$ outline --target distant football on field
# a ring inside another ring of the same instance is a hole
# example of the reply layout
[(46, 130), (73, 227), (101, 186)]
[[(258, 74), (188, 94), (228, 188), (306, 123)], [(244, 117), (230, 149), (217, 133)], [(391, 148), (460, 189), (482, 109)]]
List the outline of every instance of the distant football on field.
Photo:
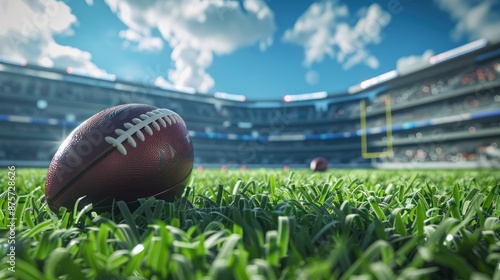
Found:
[(109, 108), (94, 115), (77, 127), (63, 142), (52, 159), (47, 173), (45, 196), (49, 206), (55, 212), (62, 206), (72, 210), (78, 198), (85, 196), (80, 205), (92, 203), (95, 210), (109, 210), (114, 200), (134, 204), (140, 198), (154, 197), (170, 201), (181, 196), (192, 171), (194, 155), (192, 143), (184, 121), (178, 114), (170, 110), (142, 104), (128, 104)]
[(328, 163), (326, 159), (321, 157), (317, 157), (313, 159), (310, 164), (310, 169), (313, 171), (325, 171), (328, 167)]

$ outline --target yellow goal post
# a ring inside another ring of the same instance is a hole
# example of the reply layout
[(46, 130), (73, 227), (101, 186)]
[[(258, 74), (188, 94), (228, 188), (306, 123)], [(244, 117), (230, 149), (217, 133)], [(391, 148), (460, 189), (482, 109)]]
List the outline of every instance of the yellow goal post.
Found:
[(364, 99), (360, 101), (360, 125), (361, 143), (361, 147), (362, 157), (366, 159), (372, 158), (378, 158), (389, 157), (393, 155), (393, 148), (392, 125), (391, 100), (389, 96), (386, 96), (385, 99), (386, 127), (387, 147), (386, 151), (378, 152), (368, 152), (367, 138), (366, 117), (366, 102)]

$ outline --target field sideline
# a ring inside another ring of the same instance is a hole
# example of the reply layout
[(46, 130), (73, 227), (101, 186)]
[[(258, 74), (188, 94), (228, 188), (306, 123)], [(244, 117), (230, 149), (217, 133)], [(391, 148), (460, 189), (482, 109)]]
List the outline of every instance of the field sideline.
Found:
[[(0, 197), (0, 279), (311, 279), (500, 279), (500, 172), (494, 170), (476, 171), (431, 170), (427, 171), (339, 170), (317, 173), (306, 170), (283, 171), (279, 170), (213, 170), (195, 171), (182, 199), (172, 203), (152, 199), (142, 200), (142, 205), (132, 213), (119, 201), (115, 212), (98, 215), (88, 206), (79, 211), (63, 211), (55, 215), (49, 210), (44, 199), (45, 169), (16, 169), (14, 178), (8, 176), (8, 168), (0, 171), (2, 190)], [(7, 189), (10, 181), (16, 181), (15, 198)]]

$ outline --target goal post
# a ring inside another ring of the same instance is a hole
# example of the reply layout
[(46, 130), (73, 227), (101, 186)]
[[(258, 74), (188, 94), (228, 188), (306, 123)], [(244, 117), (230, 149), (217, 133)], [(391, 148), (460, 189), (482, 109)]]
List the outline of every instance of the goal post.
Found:
[(362, 157), (366, 159), (389, 157), (393, 155), (393, 148), (392, 127), (392, 123), (391, 102), (390, 97), (386, 96), (385, 99), (385, 106), (386, 128), (387, 146), (387, 150), (380, 152), (368, 152), (367, 136), (366, 119), (366, 102), (364, 99), (360, 101), (360, 125), (361, 143), (361, 147)]

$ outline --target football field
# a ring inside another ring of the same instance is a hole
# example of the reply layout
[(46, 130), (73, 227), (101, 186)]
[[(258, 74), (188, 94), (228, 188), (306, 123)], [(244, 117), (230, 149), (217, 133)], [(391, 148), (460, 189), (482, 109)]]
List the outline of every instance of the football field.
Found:
[(493, 170), (418, 170), (331, 170), (321, 173), (313, 173), (308, 170), (222, 170), (215, 169), (195, 170), (182, 198), (172, 203), (152, 199), (142, 199), (140, 207), (131, 212), (122, 202), (117, 202), (113, 213), (95, 213), (90, 205), (61, 211), (56, 214), (49, 210), (44, 197), (46, 169), (18, 169), (10, 173), (5, 167), (0, 173), (2, 187), (0, 221), (0, 279), (266, 279), (500, 279), (500, 172)]

